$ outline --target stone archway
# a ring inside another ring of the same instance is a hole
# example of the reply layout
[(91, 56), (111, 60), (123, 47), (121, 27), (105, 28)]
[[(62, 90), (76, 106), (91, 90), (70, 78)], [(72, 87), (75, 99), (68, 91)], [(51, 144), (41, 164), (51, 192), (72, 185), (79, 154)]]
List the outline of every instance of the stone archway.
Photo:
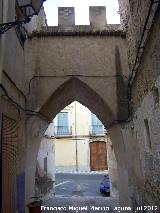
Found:
[(114, 115), (112, 111), (108, 106), (100, 95), (99, 95), (85, 83), (77, 78), (73, 77), (67, 81), (60, 86), (48, 99), (45, 104), (44, 104), (40, 110), (40, 113), (44, 115), (49, 118), (53, 118), (59, 111), (72, 102), (76, 100), (77, 101), (84, 105), (88, 108), (94, 113), (96, 113), (96, 114), (106, 127), (112, 123), (112, 121), (116, 119), (116, 115)]
[[(118, 172), (118, 180), (115, 180), (115, 185), (118, 184), (119, 197), (119, 201), (121, 205), (128, 204), (128, 174), (125, 147), (122, 134), (120, 124), (108, 129), (108, 126), (115, 120), (116, 116), (101, 97), (92, 89), (88, 85), (76, 78), (72, 77), (67, 81), (60, 86), (48, 99), (43, 105), (39, 111), (39, 112), (47, 117), (51, 120), (55, 117), (57, 113), (72, 102), (76, 100), (84, 105), (97, 115), (99, 119), (103, 122), (104, 126), (107, 128), (111, 138), (117, 162)], [(31, 117), (33, 118), (28, 119), (27, 126), (27, 130), (28, 136), (27, 140), (28, 142), (27, 146), (26, 167), (26, 202), (28, 202), (33, 195), (34, 191), (34, 183), (36, 164), (36, 160), (41, 139), (48, 125), (47, 122), (43, 121), (39, 118), (35, 118)]]

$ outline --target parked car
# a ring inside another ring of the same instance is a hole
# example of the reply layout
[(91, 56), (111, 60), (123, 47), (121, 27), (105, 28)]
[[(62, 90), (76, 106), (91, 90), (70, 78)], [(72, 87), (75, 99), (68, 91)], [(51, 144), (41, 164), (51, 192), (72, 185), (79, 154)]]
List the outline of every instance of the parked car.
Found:
[(110, 183), (109, 176), (108, 175), (104, 175), (103, 181), (100, 183), (100, 192), (106, 196), (108, 196), (106, 197), (110, 196)]

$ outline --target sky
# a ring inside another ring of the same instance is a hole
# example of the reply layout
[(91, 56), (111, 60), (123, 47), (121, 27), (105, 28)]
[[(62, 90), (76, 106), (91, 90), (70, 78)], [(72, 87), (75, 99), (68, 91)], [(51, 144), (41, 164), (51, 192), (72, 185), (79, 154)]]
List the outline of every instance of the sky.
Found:
[(47, 22), (49, 26), (57, 26), (58, 24), (58, 7), (75, 7), (75, 24), (78, 25), (89, 25), (89, 6), (106, 6), (106, 13), (107, 23), (110, 24), (119, 24), (120, 22), (120, 17), (118, 13), (119, 9), (118, 0), (46, 0), (43, 5), (44, 5), (45, 12), (47, 17)]

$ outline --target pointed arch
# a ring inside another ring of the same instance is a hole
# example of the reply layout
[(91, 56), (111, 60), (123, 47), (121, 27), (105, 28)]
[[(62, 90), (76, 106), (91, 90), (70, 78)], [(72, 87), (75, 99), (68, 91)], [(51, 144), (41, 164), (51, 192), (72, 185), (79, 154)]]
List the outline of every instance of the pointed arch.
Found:
[[(55, 117), (58, 112), (74, 101), (77, 101), (84, 105), (97, 115), (97, 117), (101, 120), (105, 127), (106, 127), (115, 120), (115, 116), (113, 112), (100, 95), (93, 89), (81, 80), (77, 78), (72, 77), (61, 85), (48, 99), (45, 103), (41, 108), (39, 112), (51, 119)], [(117, 176), (117, 183), (118, 187), (119, 199), (120, 204), (125, 205), (128, 203), (128, 178), (127, 161), (124, 141), (122, 131), (120, 125), (116, 125), (108, 130), (110, 135), (117, 162), (118, 173)], [(27, 158), (28, 160), (26, 164), (26, 170), (28, 175), (26, 182), (26, 188), (28, 197), (34, 193), (35, 176), (36, 166), (36, 159), (38, 152), (41, 139), (47, 125), (43, 122), (41, 126), (40, 120), (36, 119), (32, 120), (28, 122), (29, 128), (33, 122), (32, 127), (38, 127), (36, 128), (32, 128), (33, 134), (28, 139), (28, 145)], [(36, 129), (38, 129), (38, 133), (37, 134)], [(34, 164), (34, 166), (30, 166)]]
[(60, 86), (48, 99), (39, 112), (51, 119), (53, 119), (56, 115), (61, 110), (72, 102), (77, 101), (84, 105), (97, 115), (97, 117), (101, 120), (104, 125), (105, 126), (106, 126), (114, 120), (114, 116), (112, 111), (105, 102), (99, 94), (91, 88), (85, 83), (77, 78), (73, 77), (67, 81)]

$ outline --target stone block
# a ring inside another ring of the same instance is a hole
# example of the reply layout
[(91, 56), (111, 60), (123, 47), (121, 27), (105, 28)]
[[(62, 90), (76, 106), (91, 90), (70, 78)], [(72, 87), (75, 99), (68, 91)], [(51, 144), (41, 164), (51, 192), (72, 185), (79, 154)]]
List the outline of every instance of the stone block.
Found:
[(74, 26), (75, 24), (75, 12), (74, 7), (59, 7), (58, 10), (58, 25), (63, 27), (67, 27)]
[(107, 24), (106, 15), (106, 7), (104, 6), (90, 6), (89, 9), (89, 13), (90, 25), (94, 27), (94, 28), (101, 29), (105, 28)]

